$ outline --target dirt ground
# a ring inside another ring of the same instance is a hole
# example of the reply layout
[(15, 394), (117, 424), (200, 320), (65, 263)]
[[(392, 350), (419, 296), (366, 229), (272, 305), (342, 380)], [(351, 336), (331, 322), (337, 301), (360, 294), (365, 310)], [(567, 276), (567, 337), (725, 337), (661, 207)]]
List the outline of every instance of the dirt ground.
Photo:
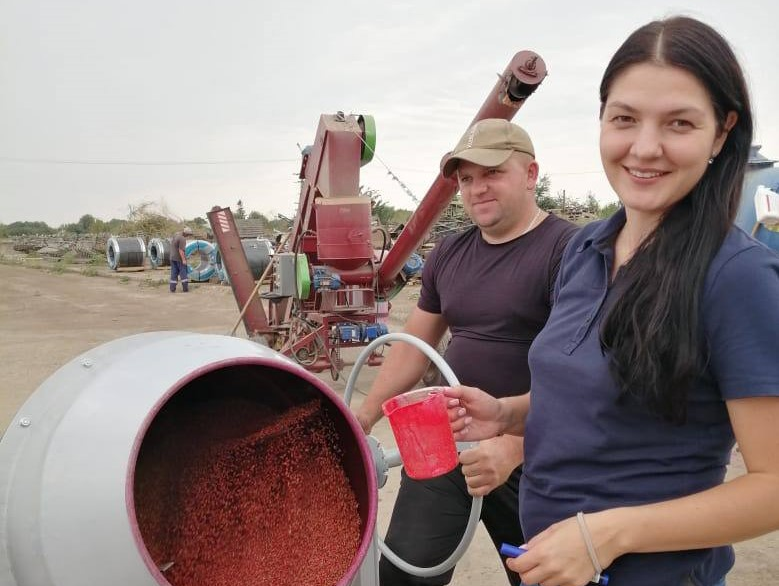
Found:
[[(116, 338), (140, 332), (183, 329), (195, 332), (225, 334), (230, 332), (238, 316), (238, 310), (229, 287), (211, 284), (193, 284), (190, 294), (170, 294), (166, 288), (167, 274), (163, 271), (123, 272), (113, 273), (102, 267), (90, 268), (69, 267), (66, 271), (28, 268), (22, 264), (0, 264), (0, 354), (3, 364), (0, 380), (0, 431), (14, 423), (14, 416), (25, 400), (58, 368), (85, 351)], [(762, 586), (779, 583), (779, 532), (737, 545), (738, 561), (728, 580), (729, 586)], [(503, 586), (506, 581), (486, 532), (480, 529), (469, 550), (458, 565), (452, 585)], [(393, 302), (391, 329), (398, 330), (414, 304), (419, 289), (408, 286)], [(379, 526), (385, 529), (396, 492), (399, 474), (394, 470), (387, 485), (380, 490)], [(365, 367), (361, 372), (354, 401), (356, 407), (375, 374), (375, 369)], [(386, 421), (381, 421), (374, 434), (384, 443), (394, 445)], [(326, 372), (318, 376), (341, 394), (349, 370), (335, 383)], [(735, 452), (729, 475), (743, 474), (743, 461)], [(239, 327), (237, 335), (244, 335), (243, 327)], [(12, 258), (6, 255), (3, 262), (8, 263)]]

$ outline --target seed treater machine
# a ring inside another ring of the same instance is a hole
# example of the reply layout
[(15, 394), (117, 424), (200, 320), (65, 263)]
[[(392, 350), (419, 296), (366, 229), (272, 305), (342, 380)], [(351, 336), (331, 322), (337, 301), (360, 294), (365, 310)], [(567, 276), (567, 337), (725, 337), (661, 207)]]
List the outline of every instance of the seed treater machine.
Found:
[[(359, 169), (372, 160), (376, 143), (376, 127), (372, 116), (347, 114), (321, 115), (313, 145), (304, 149), (299, 176), (301, 183), (297, 214), (285, 251), (275, 254), (270, 271), (270, 290), (258, 296), (229, 208), (213, 208), (208, 217), (250, 339), (262, 339), (271, 347), (291, 357), (311, 372), (330, 371), (335, 381), (344, 364), (342, 349), (364, 346), (387, 331), (385, 323), (392, 297), (403, 287), (409, 277), (421, 268), (421, 260), (414, 253), (457, 191), (456, 182), (439, 174), (394, 243), (375, 251), (371, 243), (371, 198), (360, 193)], [(472, 122), (487, 118), (511, 118), (547, 75), (543, 59), (531, 51), (520, 51), (509, 63)], [(381, 364), (380, 353), (369, 356), (368, 365)]]

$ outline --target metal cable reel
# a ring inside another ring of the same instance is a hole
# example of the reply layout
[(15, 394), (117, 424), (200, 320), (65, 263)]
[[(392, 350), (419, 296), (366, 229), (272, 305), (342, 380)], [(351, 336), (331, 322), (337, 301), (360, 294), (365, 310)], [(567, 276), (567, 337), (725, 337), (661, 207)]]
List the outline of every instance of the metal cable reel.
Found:
[[(480, 519), (483, 497), (474, 497), (467, 525), (461, 540), (450, 556), (438, 565), (430, 567), (415, 566), (402, 559), (387, 546), (376, 530), (375, 540), (381, 553), (402, 571), (420, 577), (431, 577), (439, 575), (454, 567), (467, 549), (475, 534)], [(344, 396), (345, 403), (349, 406), (357, 378), (362, 367), (375, 348), (394, 341), (409, 343), (424, 353), (437, 367), (450, 386), (459, 385), (459, 381), (453, 371), (438, 352), (422, 340), (406, 333), (389, 333), (377, 338), (364, 348), (356, 360), (346, 385)], [(386, 475), (389, 468), (402, 465), (398, 449), (384, 449), (374, 437), (368, 436), (375, 462), (378, 489), (386, 483)], [(477, 442), (457, 442), (457, 452), (473, 447)]]

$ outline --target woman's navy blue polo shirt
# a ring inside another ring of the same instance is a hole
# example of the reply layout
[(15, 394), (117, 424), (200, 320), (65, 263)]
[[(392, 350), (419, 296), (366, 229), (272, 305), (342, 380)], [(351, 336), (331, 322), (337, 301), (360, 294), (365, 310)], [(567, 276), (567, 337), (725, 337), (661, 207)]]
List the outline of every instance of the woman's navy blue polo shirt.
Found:
[[(524, 471), (520, 494), (522, 527), (528, 540), (554, 523), (573, 516), (579, 511), (590, 512), (667, 500), (702, 491), (722, 482), (735, 440), (724, 400), (745, 397), (779, 395), (779, 256), (734, 226), (712, 262), (703, 288), (702, 325), (710, 357), (705, 373), (689, 393), (688, 420), (683, 426), (667, 423), (630, 400), (617, 401), (619, 389), (609, 373), (608, 360), (601, 347), (599, 330), (607, 308), (619, 290), (619, 278), (614, 288), (609, 287), (614, 238), (626, 219), (622, 210), (606, 221), (590, 224), (572, 239), (565, 253), (558, 278), (555, 302), (548, 322), (531, 347), (529, 358), (532, 381), (531, 406), (526, 428)], [(696, 584), (713, 584), (732, 567), (734, 555), (730, 546), (711, 549), (651, 554), (628, 554), (617, 559), (608, 570), (612, 586), (673, 586), (691, 576)]]

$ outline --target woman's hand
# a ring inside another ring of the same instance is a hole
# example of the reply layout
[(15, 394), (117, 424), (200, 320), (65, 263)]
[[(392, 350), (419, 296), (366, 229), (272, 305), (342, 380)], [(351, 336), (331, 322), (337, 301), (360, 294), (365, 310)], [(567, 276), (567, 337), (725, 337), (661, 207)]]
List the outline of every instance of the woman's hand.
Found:
[(499, 400), (478, 388), (462, 386), (458, 386), (444, 389), (445, 396), (449, 397), (449, 416), (456, 441), (473, 441), (489, 439), (499, 435), (503, 430), (503, 424), (501, 420), (502, 406)]
[[(524, 546), (528, 553), (507, 561), (507, 567), (520, 574), (524, 584), (554, 584), (560, 586), (586, 586), (596, 573), (576, 518), (572, 517), (555, 524), (537, 535)], [(608, 527), (603, 525), (609, 512), (599, 513), (586, 515), (586, 523), (590, 530), (598, 561), (606, 569), (616, 557), (607, 541)]]

